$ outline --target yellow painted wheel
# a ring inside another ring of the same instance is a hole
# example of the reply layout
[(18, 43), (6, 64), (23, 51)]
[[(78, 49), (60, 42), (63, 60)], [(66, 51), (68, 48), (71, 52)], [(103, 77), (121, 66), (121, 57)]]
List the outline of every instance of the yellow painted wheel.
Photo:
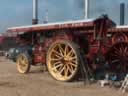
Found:
[(62, 81), (71, 81), (76, 76), (78, 72), (79, 62), (79, 57), (78, 48), (74, 43), (67, 41), (57, 41), (53, 43), (50, 47), (47, 53), (47, 67), (49, 72), (52, 76), (54, 78), (57, 80)]
[(26, 54), (22, 53), (20, 54), (19, 54), (16, 60), (16, 65), (18, 72), (23, 74), (28, 72), (30, 69), (30, 65), (29, 60)]

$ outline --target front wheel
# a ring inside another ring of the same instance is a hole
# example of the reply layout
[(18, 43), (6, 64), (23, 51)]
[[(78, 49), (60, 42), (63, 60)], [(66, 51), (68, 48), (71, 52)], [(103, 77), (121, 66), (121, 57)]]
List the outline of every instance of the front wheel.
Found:
[(16, 65), (18, 72), (24, 74), (29, 72), (30, 68), (30, 64), (28, 56), (24, 53), (20, 53), (22, 54), (19, 54), (16, 60)]
[(61, 40), (63, 41), (57, 41), (52, 44), (48, 50), (47, 55), (47, 67), (49, 72), (52, 76), (54, 78), (57, 80), (62, 81), (69, 81), (73, 80), (76, 76), (78, 72), (79, 66), (79, 53), (78, 49), (79, 50), (77, 46), (75, 46), (77, 45), (69, 41)]

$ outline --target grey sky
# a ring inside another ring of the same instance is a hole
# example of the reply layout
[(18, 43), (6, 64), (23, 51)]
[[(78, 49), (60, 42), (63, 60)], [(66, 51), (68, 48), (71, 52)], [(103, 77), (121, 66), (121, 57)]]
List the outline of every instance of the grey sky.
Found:
[[(63, 21), (80, 19), (84, 19), (84, 0), (39, 0), (39, 15), (38, 15), (40, 23), (43, 23), (43, 21), (45, 18), (46, 14), (46, 10), (48, 10), (48, 14), (49, 22), (54, 22)], [(32, 0), (1, 0), (0, 7), (0, 32), (5, 32), (8, 27), (20, 26), (25, 25), (29, 25), (31, 24), (32, 14)], [(120, 5), (118, 5), (122, 2), (125, 2), (126, 4), (125, 25), (126, 24), (128, 24), (128, 18), (127, 20), (128, 14), (127, 10), (128, 8), (128, 0), (89, 0), (90, 2), (90, 8), (89, 14), (90, 18), (95, 18), (99, 16), (104, 13), (104, 14), (108, 14), (109, 17), (119, 24), (119, 17), (120, 13), (119, 11)]]

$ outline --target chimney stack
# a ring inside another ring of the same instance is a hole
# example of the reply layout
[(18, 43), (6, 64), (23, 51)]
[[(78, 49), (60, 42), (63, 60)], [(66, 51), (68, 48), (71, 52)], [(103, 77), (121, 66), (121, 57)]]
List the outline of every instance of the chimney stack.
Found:
[(33, 13), (32, 24), (38, 24), (38, 0), (33, 0)]
[(89, 17), (89, 0), (85, 0), (85, 19), (88, 19)]
[(120, 5), (120, 25), (124, 25), (125, 23), (125, 5), (126, 4), (122, 3)]

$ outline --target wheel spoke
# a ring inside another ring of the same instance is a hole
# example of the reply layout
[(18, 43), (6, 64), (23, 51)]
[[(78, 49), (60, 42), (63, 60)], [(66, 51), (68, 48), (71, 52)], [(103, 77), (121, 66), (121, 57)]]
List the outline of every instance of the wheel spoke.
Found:
[(76, 61), (77, 57), (75, 56), (73, 57), (69, 57), (69, 61), (71, 61), (75, 59)]
[(25, 61), (26, 65), (28, 62), (27, 58)]
[(62, 57), (56, 54), (55, 53), (55, 57), (59, 58), (58, 59), (62, 58)]
[(124, 47), (122, 43), (121, 50), (122, 48), (122, 52), (124, 52), (125, 48), (125, 45)]
[(73, 53), (73, 49), (72, 51), (71, 49), (67, 55), (68, 58), (68, 56), (72, 57)]
[(128, 47), (126, 47), (125, 46), (124, 53), (127, 53), (128, 51), (128, 49), (127, 51)]
[(59, 73), (62, 69), (64, 65), (64, 63), (62, 66), (58, 68), (58, 71)]
[(61, 45), (60, 43), (58, 46), (59, 47), (59, 51), (61, 54), (61, 56), (64, 56), (64, 50)]
[(69, 65), (70, 70), (73, 72), (74, 70), (72, 65)]
[(114, 50), (114, 53), (118, 55), (120, 54), (120, 50), (116, 48), (115, 49), (117, 50)]
[(23, 56), (21, 56), (18, 61), (19, 61), (19, 63), (22, 67), (24, 65), (24, 61), (22, 57)]
[(57, 54), (55, 55), (62, 56), (61, 53), (57, 52), (59, 51), (53, 50), (54, 54), (55, 53)]
[(119, 53), (120, 52), (118, 48), (114, 47), (113, 50), (114, 48), (115, 52)]
[(27, 63), (27, 61), (25, 57), (22, 61), (22, 65), (26, 65)]
[(116, 59), (111, 62), (113, 63), (117, 63), (121, 60), (118, 59)]
[(77, 67), (76, 64), (75, 64), (71, 62), (69, 64), (74, 67)]
[(72, 60), (71, 63), (76, 64), (76, 60)]
[[(120, 59), (118, 58), (120, 58), (120, 54), (118, 53), (119, 54), (115, 53), (115, 51), (112, 51), (114, 52), (109, 55), (114, 58)], [(113, 58), (111, 58), (111, 59), (112, 59)]]
[(115, 53), (111, 54), (111, 56), (118, 57), (119, 55), (118, 54), (114, 52)]
[(121, 47), (118, 49), (120, 50), (119, 53), (122, 54), (123, 52), (121, 51), (123, 51)]
[(68, 71), (69, 73), (68, 68), (69, 67), (65, 66), (65, 69), (64, 74), (66, 78), (68, 75)]
[(62, 59), (59, 58), (51, 58), (51, 61), (58, 61)]
[(60, 71), (61, 76), (62, 75), (62, 71), (63, 72), (65, 68), (65, 64), (61, 70)]
[(52, 70), (56, 70), (58, 68), (63, 66), (63, 64), (59, 64), (59, 65), (53, 67)]
[(67, 65), (67, 69), (68, 69), (71, 74), (73, 71), (69, 66), (70, 65)]
[(62, 63), (59, 61), (55, 62), (54, 65), (57, 65)]
[(68, 52), (68, 45), (66, 45), (65, 48), (64, 56), (66, 56)]
[(119, 52), (115, 51), (114, 52), (115, 55), (119, 55)]

